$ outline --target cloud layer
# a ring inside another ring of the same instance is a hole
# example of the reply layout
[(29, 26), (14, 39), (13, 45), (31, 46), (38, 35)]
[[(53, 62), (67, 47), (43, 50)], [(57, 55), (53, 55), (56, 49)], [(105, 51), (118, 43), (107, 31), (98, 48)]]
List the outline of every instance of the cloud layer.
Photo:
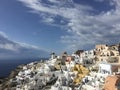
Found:
[[(27, 7), (31, 9), (32, 11), (33, 12), (39, 15), (44, 23), (52, 25), (56, 25), (62, 27), (64, 27), (64, 30), (66, 30), (68, 34), (64, 35), (66, 36), (61, 36), (61, 42), (66, 44), (68, 49), (74, 50), (80, 48), (84, 48), (84, 47), (88, 48), (90, 46), (94, 45), (98, 43), (108, 43), (106, 44), (113, 43), (118, 43), (120, 40), (120, 11), (119, 13), (120, 7), (120, 0), (106, 0), (110, 6), (112, 6), (116, 7), (108, 11), (104, 11), (104, 10), (98, 14), (94, 13), (97, 9), (98, 8), (94, 8), (90, 5), (87, 5), (87, 4), (83, 6), (82, 4), (78, 4), (71, 0), (18, 0), (21, 2)], [(97, 2), (104, 2), (105, 0), (94, 0)]]
[(0, 60), (9, 59), (29, 59), (34, 58), (32, 59), (37, 58), (43, 58), (48, 56), (48, 52), (43, 50), (36, 46), (28, 45), (30, 44), (20, 43), (16, 42), (8, 39), (7, 36), (8, 35), (6, 35), (2, 32), (0, 32)]

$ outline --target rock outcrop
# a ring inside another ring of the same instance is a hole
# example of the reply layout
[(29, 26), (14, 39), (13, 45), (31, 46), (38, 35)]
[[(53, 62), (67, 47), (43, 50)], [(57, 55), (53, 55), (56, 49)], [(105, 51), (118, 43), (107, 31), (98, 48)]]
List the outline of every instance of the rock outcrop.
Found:
[(24, 65), (19, 65), (15, 70), (11, 71), (10, 75), (7, 77), (0, 79), (0, 90), (11, 90), (9, 89), (15, 85), (14, 83), (10, 83), (10, 80), (14, 78), (15, 78), (16, 74), (17, 75), (20, 70), (22, 70), (22, 69)]

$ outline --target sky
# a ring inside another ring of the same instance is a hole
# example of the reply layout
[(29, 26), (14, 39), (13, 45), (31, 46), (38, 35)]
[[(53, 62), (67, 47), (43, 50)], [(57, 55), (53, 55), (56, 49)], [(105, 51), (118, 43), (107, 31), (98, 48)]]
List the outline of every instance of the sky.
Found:
[(120, 42), (120, 0), (0, 0), (0, 58), (8, 58), (3, 56), (3, 55), (11, 57), (15, 56), (17, 57), (20, 55), (25, 54), (21, 57), (29, 56), (33, 56), (33, 57), (46, 55), (47, 54), (51, 52), (55, 52), (59, 54), (65, 51), (69, 52), (73, 52), (79, 49), (87, 50), (90, 49), (94, 48), (96, 44), (115, 44)]

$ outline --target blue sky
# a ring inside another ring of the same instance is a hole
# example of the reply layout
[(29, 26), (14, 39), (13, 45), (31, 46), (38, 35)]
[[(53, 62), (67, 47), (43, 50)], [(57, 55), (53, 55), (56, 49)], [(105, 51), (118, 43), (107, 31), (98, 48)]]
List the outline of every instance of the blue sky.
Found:
[[(63, 52), (64, 51), (72, 52), (78, 49), (89, 49), (94, 48), (95, 44), (104, 43), (110, 44), (119, 43), (120, 39), (120, 10), (120, 1), (118, 0), (1, 0), (0, 3), (0, 32), (1, 36), (6, 37), (8, 37), (4, 39), (8, 39), (13, 42), (17, 42), (20, 46), (24, 44), (24, 49), (28, 46), (30, 46), (34, 52), (33, 47), (33, 46), (38, 48), (39, 50), (43, 50), (47, 52), (53, 52), (53, 51), (59, 54)], [(0, 49), (5, 49), (2, 47), (0, 47)]]

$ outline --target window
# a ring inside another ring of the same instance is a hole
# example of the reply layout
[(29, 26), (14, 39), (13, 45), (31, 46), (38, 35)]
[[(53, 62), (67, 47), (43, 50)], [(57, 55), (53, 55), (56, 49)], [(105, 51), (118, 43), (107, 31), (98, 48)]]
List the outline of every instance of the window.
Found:
[(120, 87), (120, 81), (119, 81), (116, 86), (119, 87)]

